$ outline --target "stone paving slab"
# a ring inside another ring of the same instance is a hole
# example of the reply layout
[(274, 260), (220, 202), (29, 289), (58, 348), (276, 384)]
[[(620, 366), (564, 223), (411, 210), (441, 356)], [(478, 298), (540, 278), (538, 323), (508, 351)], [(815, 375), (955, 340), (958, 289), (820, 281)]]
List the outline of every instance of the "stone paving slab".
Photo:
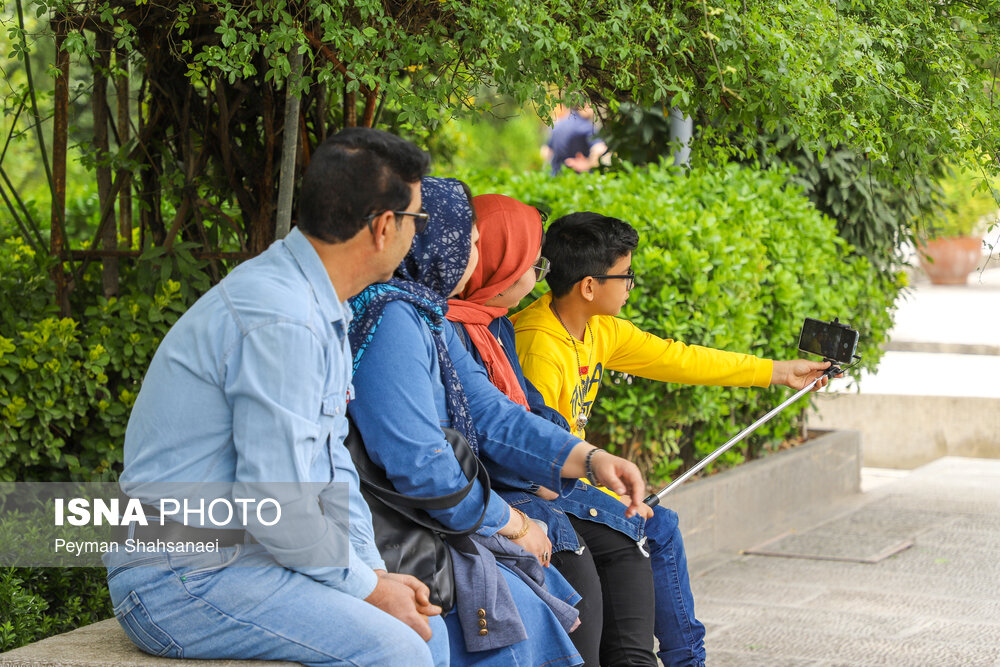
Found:
[(817, 527), (826, 535), (850, 542), (864, 536), (866, 530), (913, 539), (914, 547), (874, 564), (743, 555), (736, 557), (692, 578), (698, 616), (707, 626), (708, 667), (797, 665), (810, 667), (857, 666), (863, 665), (957, 667), (1000, 667), (1000, 560), (997, 556), (1000, 539), (1000, 460), (946, 458), (927, 465), (898, 480), (885, 482), (864, 495), (868, 502)]
[(878, 534), (860, 535), (856, 534), (849, 540), (845, 540), (839, 534), (810, 532), (806, 534), (788, 533), (744, 552), (753, 555), (794, 558), (841, 560), (868, 563), (875, 563), (912, 546), (912, 541)]

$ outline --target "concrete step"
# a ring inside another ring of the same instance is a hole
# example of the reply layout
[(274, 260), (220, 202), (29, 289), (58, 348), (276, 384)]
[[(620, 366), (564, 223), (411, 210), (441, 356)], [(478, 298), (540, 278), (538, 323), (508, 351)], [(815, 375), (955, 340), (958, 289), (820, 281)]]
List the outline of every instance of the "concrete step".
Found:
[[(1000, 355), (954, 354), (935, 352), (887, 351), (883, 356), (875, 373), (864, 372), (857, 384), (847, 380), (835, 380), (830, 386), (832, 391), (827, 393), (851, 393), (912, 396), (933, 396), (987, 398), (1000, 399)], [(1000, 328), (996, 333), (1000, 339)]]
[[(863, 466), (910, 469), (929, 463), (943, 456), (962, 456), (984, 458), (1000, 458), (1000, 396), (972, 397), (868, 393), (863, 391), (859, 393), (819, 393), (815, 399), (816, 412), (809, 415), (810, 429), (851, 429), (861, 433)], [(992, 381), (995, 386), (1000, 386), (1000, 375), (994, 375)]]

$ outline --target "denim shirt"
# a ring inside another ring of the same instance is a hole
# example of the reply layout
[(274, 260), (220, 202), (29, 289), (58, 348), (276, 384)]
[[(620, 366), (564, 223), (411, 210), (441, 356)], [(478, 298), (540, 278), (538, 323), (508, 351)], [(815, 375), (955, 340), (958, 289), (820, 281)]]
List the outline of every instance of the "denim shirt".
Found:
[[(352, 311), (338, 297), (322, 262), (307, 238), (296, 228), (257, 257), (242, 264), (198, 300), (169, 330), (152, 360), (133, 409), (125, 436), (125, 468), (120, 480), (123, 491), (150, 503), (158, 499), (142, 495), (145, 482), (319, 482), (321, 504), (333, 481), (349, 484), (349, 545), (345, 549), (343, 532), (318, 511), (310, 513), (306, 528), (280, 537), (255, 535), (279, 563), (295, 562), (287, 566), (357, 598), (366, 598), (374, 589), (378, 578), (373, 570), (385, 567), (376, 547), (368, 507), (359, 494), (357, 473), (342, 440), (347, 433), (346, 404), (352, 393), (350, 348), (346, 334)], [(340, 561), (346, 549), (350, 561), (345, 567), (325, 566)]]
[[(491, 467), (489, 471), (501, 497), (512, 507), (519, 509), (530, 517), (545, 522), (554, 551), (580, 551), (580, 546), (576, 534), (566, 514), (604, 524), (638, 541), (644, 536), (645, 519), (637, 515), (630, 519), (625, 517), (623, 504), (613, 497), (578, 479), (564, 484), (558, 497), (550, 502), (535, 495), (538, 485), (526, 479), (522, 475), (503, 470), (495, 471)], [(568, 424), (563, 416), (545, 404), (541, 395), (523, 375), (516, 353), (513, 324), (505, 317), (493, 319), (488, 328), (500, 343), (524, 391), (532, 412), (568, 430)], [(483, 361), (462, 326), (457, 323), (455, 340), (461, 342), (478, 364)]]

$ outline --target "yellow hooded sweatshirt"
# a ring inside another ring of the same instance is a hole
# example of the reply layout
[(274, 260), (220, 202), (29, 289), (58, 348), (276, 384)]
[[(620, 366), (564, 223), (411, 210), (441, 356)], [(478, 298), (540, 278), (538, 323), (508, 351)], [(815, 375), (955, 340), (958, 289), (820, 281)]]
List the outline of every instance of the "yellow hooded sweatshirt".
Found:
[(583, 341), (573, 338), (550, 310), (551, 293), (547, 293), (511, 318), (514, 324), (517, 354), (525, 377), (538, 389), (548, 406), (558, 411), (569, 422), (573, 435), (585, 438), (583, 425), (590, 416), (605, 370), (613, 370), (659, 381), (698, 385), (749, 386), (769, 387), (773, 361), (745, 354), (728, 352), (664, 339), (643, 331), (628, 321), (617, 317), (600, 315), (590, 318)]

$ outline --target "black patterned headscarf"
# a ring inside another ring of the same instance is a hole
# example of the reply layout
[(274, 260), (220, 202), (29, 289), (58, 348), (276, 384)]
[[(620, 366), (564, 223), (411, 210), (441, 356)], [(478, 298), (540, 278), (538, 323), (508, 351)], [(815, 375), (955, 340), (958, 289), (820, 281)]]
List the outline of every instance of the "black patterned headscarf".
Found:
[(415, 236), (410, 250), (389, 281), (372, 285), (350, 300), (353, 316), (349, 331), (355, 370), (374, 336), (387, 303), (398, 300), (412, 304), (432, 332), (446, 395), (447, 410), (452, 426), (465, 436), (474, 452), (478, 453), (478, 442), (465, 394), (446, 347), (444, 329), (449, 296), (462, 278), (471, 252), (471, 234), (474, 214), (462, 183), (454, 178), (425, 177), (421, 184), (423, 207), (430, 215), (427, 227)]

